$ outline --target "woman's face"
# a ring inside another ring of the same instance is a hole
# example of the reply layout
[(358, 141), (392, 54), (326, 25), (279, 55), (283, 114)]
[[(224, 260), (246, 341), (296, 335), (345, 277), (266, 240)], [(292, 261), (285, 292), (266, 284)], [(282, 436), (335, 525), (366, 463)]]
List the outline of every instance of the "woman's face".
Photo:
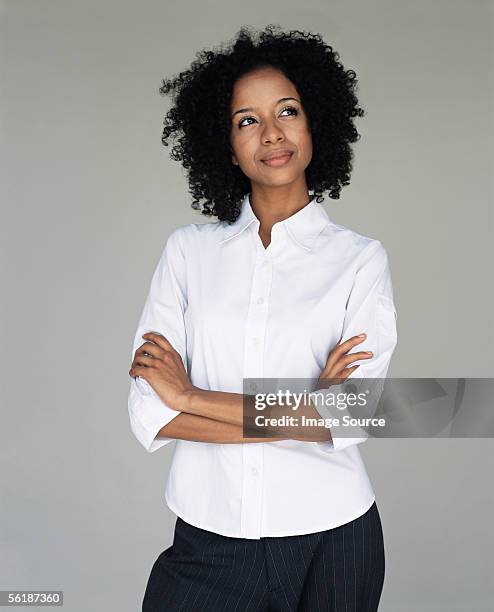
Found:
[[(232, 148), (232, 162), (238, 165), (251, 182), (266, 186), (278, 186), (290, 184), (302, 178), (305, 182), (305, 169), (312, 159), (312, 140), (308, 122), (297, 91), (294, 84), (275, 68), (269, 67), (256, 70), (239, 78), (234, 86), (231, 104), (231, 125), (230, 140)], [(281, 150), (289, 151), (289, 157), (279, 157), (268, 164), (267, 158), (274, 153)]]

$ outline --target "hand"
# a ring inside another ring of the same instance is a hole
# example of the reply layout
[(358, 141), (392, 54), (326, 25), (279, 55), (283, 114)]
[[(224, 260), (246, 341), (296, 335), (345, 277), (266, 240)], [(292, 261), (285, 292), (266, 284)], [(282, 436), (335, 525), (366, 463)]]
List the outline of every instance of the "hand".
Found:
[(163, 335), (153, 332), (149, 332), (141, 336), (147, 341), (136, 350), (129, 374), (133, 378), (139, 376), (146, 380), (158, 395), (170, 408), (181, 411), (181, 407), (187, 400), (189, 392), (196, 389), (191, 383), (183, 364), (181, 356)]
[(345, 379), (360, 366), (360, 364), (350, 367), (346, 367), (351, 363), (358, 360), (373, 358), (373, 353), (370, 351), (362, 352), (364, 351), (347, 354), (352, 348), (362, 342), (366, 339), (366, 333), (359, 336), (355, 336), (342, 343), (338, 343), (329, 354), (327, 362), (325, 367), (319, 378), (316, 389), (323, 388), (327, 388), (329, 382), (329, 386), (335, 384), (339, 384), (340, 380)]

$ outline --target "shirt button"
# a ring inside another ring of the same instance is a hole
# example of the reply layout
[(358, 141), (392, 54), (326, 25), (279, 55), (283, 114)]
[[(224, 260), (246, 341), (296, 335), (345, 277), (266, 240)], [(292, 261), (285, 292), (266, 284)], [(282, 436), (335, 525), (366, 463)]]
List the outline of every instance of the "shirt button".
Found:
[(250, 383), (249, 385), (249, 389), (252, 391), (257, 391), (258, 387), (257, 384), (253, 383)]
[(265, 298), (262, 297), (258, 298), (257, 303), (258, 304), (263, 304), (264, 300), (264, 299)]
[(260, 342), (260, 339), (258, 337), (254, 337), (252, 340), (253, 344), (257, 346)]
[(257, 476), (258, 474), (258, 469), (254, 467), (251, 471), (253, 476)]

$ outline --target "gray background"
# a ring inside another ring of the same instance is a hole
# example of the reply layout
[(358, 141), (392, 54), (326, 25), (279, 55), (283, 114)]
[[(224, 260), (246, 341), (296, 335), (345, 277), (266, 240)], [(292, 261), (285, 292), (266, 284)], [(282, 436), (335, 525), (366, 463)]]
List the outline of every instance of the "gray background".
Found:
[[(64, 589), (66, 609), (75, 612), (93, 610), (138, 611), (149, 573), (156, 556), (171, 544), (175, 517), (164, 504), (164, 486), (174, 444), (148, 455), (129, 431), (127, 409), (131, 344), (152, 274), (167, 236), (178, 225), (209, 220), (191, 209), (184, 173), (161, 144), (162, 119), (170, 103), (157, 93), (162, 79), (188, 67), (196, 51), (232, 38), (242, 24), (262, 27), (268, 23), (320, 32), (360, 78), (359, 97), (368, 115), (357, 123), (363, 139), (357, 144), (353, 180), (339, 201), (325, 200), (330, 218), (383, 242), (390, 256), (400, 334), (389, 376), (438, 377), (493, 377), (492, 288), (491, 266), (493, 166), (492, 4), (482, 0), (299, 2), (292, 0), (240, 3), (222, 0), (212, 2), (3, 0), (0, 4), (1, 75), (2, 329), (0, 589)], [(385, 612), (492, 610), (493, 441), (489, 439), (370, 440), (361, 447), (379, 504), (386, 543), (386, 576), (380, 610)]]

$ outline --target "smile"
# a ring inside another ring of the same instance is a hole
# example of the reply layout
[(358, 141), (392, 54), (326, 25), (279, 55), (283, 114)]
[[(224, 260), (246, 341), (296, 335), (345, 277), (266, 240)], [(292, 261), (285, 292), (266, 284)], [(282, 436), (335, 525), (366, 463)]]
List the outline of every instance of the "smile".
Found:
[(273, 167), (278, 167), (283, 166), (289, 162), (293, 155), (293, 153), (273, 158), (266, 160), (261, 160), (264, 164)]

